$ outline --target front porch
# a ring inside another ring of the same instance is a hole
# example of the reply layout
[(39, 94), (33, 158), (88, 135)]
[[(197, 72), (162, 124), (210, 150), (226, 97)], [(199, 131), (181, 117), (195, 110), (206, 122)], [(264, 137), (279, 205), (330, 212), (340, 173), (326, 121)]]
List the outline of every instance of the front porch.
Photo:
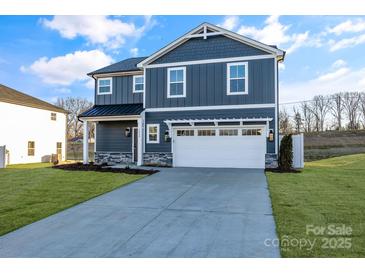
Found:
[(94, 149), (95, 157), (95, 163), (100, 164), (106, 163), (109, 165), (122, 164), (142, 166), (143, 138), (143, 109), (142, 104), (126, 104), (124, 105), (111, 105), (95, 106), (91, 109), (81, 114), (78, 118), (84, 123), (83, 132), (83, 164), (89, 164), (88, 149), (88, 140), (89, 128), (91, 123), (95, 123), (95, 145)]

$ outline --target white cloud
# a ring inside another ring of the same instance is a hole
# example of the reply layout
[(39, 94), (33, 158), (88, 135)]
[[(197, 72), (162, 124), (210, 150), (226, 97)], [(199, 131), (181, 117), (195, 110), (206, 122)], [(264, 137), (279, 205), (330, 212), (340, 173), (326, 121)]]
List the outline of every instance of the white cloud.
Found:
[(127, 38), (139, 38), (154, 22), (150, 16), (146, 16), (144, 24), (138, 28), (134, 23), (128, 23), (124, 22), (120, 19), (112, 18), (105, 16), (97, 16), (55, 16), (50, 20), (43, 18), (40, 22), (46, 27), (58, 31), (62, 37), (69, 39), (73, 39), (79, 36), (84, 37), (91, 44), (97, 44), (107, 47), (105, 48), (115, 49), (120, 47), (125, 43)]
[(276, 15), (267, 17), (262, 28), (258, 28), (253, 26), (248, 26), (242, 25), (237, 28), (237, 32), (242, 35), (247, 36), (266, 44), (272, 45), (276, 45), (286, 50), (288, 54), (292, 53), (298, 49), (302, 47), (317, 47), (321, 46), (320, 36), (310, 36), (310, 32), (306, 31), (302, 33), (289, 33), (291, 25), (286, 25), (280, 22), (280, 17)]
[(139, 54), (139, 49), (137, 48), (131, 48), (130, 51), (131, 56), (133, 57), (137, 57)]
[(56, 94), (57, 93), (64, 94), (69, 94), (71, 93), (71, 89), (64, 87), (59, 88), (55, 89)]
[(329, 41), (330, 49), (331, 53), (332, 52), (342, 49), (357, 46), (357, 45), (365, 43), (365, 34), (363, 34), (349, 38), (345, 38), (338, 41), (332, 40)]
[(282, 63), (282, 62), (278, 64), (279, 70), (285, 70), (286, 67), (284, 63)]
[(61, 56), (59, 56), (52, 58), (43, 57), (37, 60), (28, 67), (23, 66), (20, 68), (22, 72), (28, 72), (36, 75), (41, 78), (44, 83), (67, 86), (77, 81), (86, 82), (89, 78), (86, 74), (101, 67), (107, 66), (113, 62), (113, 59), (100, 50), (93, 50), (89, 51), (78, 51)]
[(289, 83), (280, 83), (280, 103), (289, 102), (293, 102), (312, 99), (317, 94), (326, 95), (344, 91), (365, 91), (365, 67), (355, 70), (353, 70), (348, 67), (343, 67), (338, 69), (321, 75), (311, 80)]
[(339, 59), (337, 60), (333, 63), (331, 67), (334, 68), (338, 68), (343, 67), (347, 65), (347, 62), (342, 59)]
[(224, 28), (232, 31), (238, 27), (239, 23), (239, 17), (237, 16), (227, 16), (223, 19), (225, 20), (220, 24), (218, 25)]
[(357, 20), (347, 20), (331, 28), (328, 28), (328, 33), (332, 33), (336, 35), (340, 35), (346, 32), (358, 32), (365, 31), (365, 20), (359, 19), (355, 19)]
[(350, 71), (350, 69), (346, 67), (342, 67), (334, 71), (326, 73), (327, 74), (320, 75), (317, 79), (316, 77), (316, 81), (320, 82), (324, 82), (338, 79), (338, 78), (343, 76), (349, 73)]

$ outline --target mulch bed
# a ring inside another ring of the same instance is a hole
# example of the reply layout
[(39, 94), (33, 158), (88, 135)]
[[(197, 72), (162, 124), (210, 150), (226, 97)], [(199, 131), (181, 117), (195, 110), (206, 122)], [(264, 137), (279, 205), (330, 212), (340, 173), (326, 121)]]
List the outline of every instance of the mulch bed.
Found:
[(277, 168), (265, 168), (265, 171), (277, 173), (301, 173), (302, 171), (298, 169), (284, 170)]
[(137, 174), (145, 174), (150, 175), (158, 172), (158, 170), (150, 169), (146, 169), (124, 168), (115, 168), (109, 167), (106, 165), (100, 165), (92, 164), (92, 163), (84, 165), (83, 163), (73, 163), (71, 164), (65, 164), (52, 166), (52, 168), (55, 168), (70, 171), (87, 171), (108, 172), (118, 173)]

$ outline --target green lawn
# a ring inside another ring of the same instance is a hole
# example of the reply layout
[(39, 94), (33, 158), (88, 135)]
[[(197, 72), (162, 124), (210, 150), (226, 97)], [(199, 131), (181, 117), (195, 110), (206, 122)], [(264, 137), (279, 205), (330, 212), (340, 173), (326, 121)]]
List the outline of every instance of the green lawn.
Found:
[[(277, 173), (267, 172), (274, 213), (279, 237), (284, 243), (284, 239), (289, 240), (289, 244), (281, 247), (281, 253), (283, 257), (365, 257), (365, 153), (334, 158), (306, 163), (303, 173)], [(342, 224), (352, 229), (351, 235), (343, 235), (344, 231), (337, 231), (342, 235), (329, 235)], [(317, 230), (315, 235), (313, 230), (306, 233), (307, 225), (312, 227), (325, 227), (324, 231)], [(298, 247), (296, 239), (302, 241), (303, 248)], [(314, 248), (310, 248), (308, 240), (312, 242)]]
[(134, 175), (118, 173), (75, 171), (67, 171), (50, 168), (48, 164), (28, 164), (24, 165), (14, 165), (10, 166), (5, 169), (0, 169), (0, 235), (1, 235), (65, 209), (84, 201), (104, 193), (141, 178), (146, 175)]

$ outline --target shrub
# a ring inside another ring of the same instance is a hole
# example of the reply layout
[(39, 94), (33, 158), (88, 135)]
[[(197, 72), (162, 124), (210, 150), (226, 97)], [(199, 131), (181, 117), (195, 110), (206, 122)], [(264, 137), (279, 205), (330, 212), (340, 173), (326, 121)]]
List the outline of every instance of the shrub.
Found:
[(279, 168), (284, 171), (288, 171), (292, 169), (293, 159), (293, 149), (292, 138), (292, 134), (287, 134), (289, 135), (284, 135), (281, 141), (280, 146), (279, 164)]

